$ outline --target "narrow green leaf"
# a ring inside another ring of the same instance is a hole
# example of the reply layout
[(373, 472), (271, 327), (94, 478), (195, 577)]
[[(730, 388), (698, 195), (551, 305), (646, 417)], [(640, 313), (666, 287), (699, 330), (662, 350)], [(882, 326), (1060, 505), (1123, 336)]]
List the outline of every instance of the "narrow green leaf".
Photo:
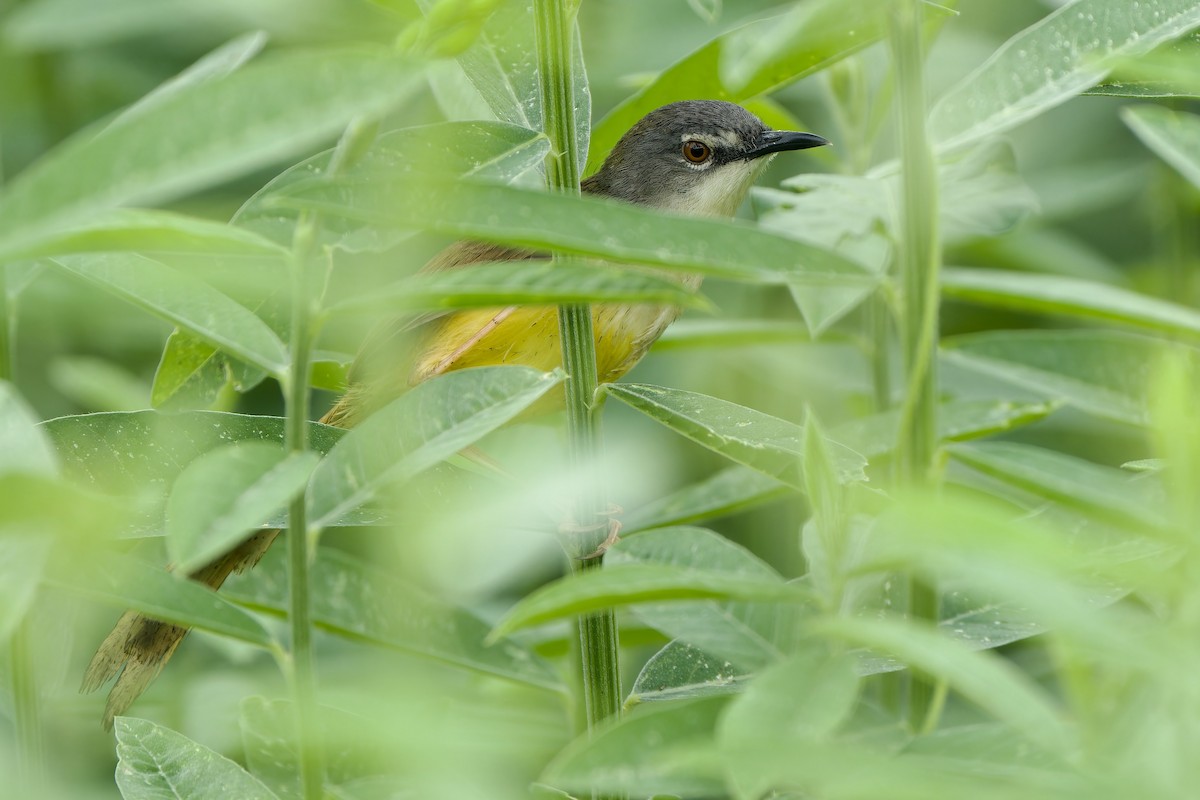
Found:
[(221, 391), (231, 380), (217, 349), (177, 327), (169, 336), (165, 344), (152, 384), (150, 401), (152, 407), (167, 410), (174, 410), (182, 408), (207, 408), (215, 402)]
[(576, 197), (472, 181), (452, 182), (416, 176), (387, 181), (314, 180), (287, 187), (271, 199), (283, 207), (309, 208), (387, 226), (428, 229), (446, 234), (616, 261), (703, 273), (734, 279), (768, 283), (801, 282), (835, 285), (871, 285), (877, 280), (856, 263), (812, 245), (764, 232), (746, 223), (670, 215), (630, 204), (594, 197)]
[[(448, 604), (385, 571), (334, 549), (322, 549), (314, 562), (312, 574), (313, 617), (318, 627), (351, 640), (363, 641), (539, 687), (562, 690), (561, 680), (552, 666), (519, 643), (506, 639), (489, 646), (484, 644), (490, 626), (468, 610)], [(288, 583), (285, 553), (273, 547), (251, 575), (231, 577), (222, 593), (239, 603), (284, 617), (288, 608)]]
[(994, 306), (1038, 313), (1048, 313), (1114, 322), (1137, 328), (1200, 339), (1200, 313), (1187, 307), (1101, 283), (1057, 276), (979, 269), (952, 268), (942, 271), (941, 284), (943, 296)]
[(46, 580), (55, 586), (116, 607), (133, 609), (153, 618), (226, 636), (258, 646), (271, 647), (273, 638), (254, 617), (231, 603), (206, 586), (123, 555), (91, 553), (86, 559), (67, 564), (52, 564)]
[(1122, 109), (1122, 118), (1142, 142), (1195, 186), (1200, 188), (1200, 115), (1173, 110), (1159, 106), (1144, 105)]
[(25, 532), (5, 526), (0, 528), (0, 644), (6, 643), (31, 606), (48, 560), (54, 539), (43, 532)]
[(765, 94), (781, 86), (821, 70), (880, 39), (886, 28), (886, 14), (891, 0), (820, 0), (803, 4), (786, 14), (752, 22), (716, 38), (667, 68), (650, 83), (614, 109), (594, 127), (587, 172), (595, 172), (623, 134), (645, 114), (670, 102), (689, 99), (716, 99), (738, 102)]
[(992, 57), (943, 96), (931, 113), (931, 136), (941, 149), (956, 148), (1009, 129), (1073, 97), (1103, 79), (1120, 60), (1149, 52), (1157, 45), (1180, 36), (1200, 24), (1200, 4), (1194, 0), (1164, 0), (1136, 3), (1125, 0), (1078, 0), (1060, 8), (1007, 41)]
[(311, 451), (290, 454), (274, 443), (247, 441), (212, 450), (195, 459), (176, 479), (167, 503), (167, 551), (178, 572), (187, 573), (207, 563), (244, 539), (303, 490), (320, 457)]
[(39, 427), (37, 418), (13, 385), (5, 381), (0, 381), (0, 473), (17, 472), (35, 475), (55, 475), (58, 470), (58, 462), (52, 442)]
[(714, 695), (726, 695), (740, 692), (749, 676), (729, 662), (711, 655), (702, 650), (679, 639), (674, 639), (647, 660), (638, 675), (626, 701), (627, 706), (643, 702), (690, 699)]
[(1056, 752), (1070, 752), (1074, 737), (1046, 692), (1008, 662), (985, 652), (975, 651), (932, 629), (896, 618), (876, 619), (837, 617), (814, 622), (814, 630), (834, 638), (891, 653), (913, 667), (946, 680), (953, 689), (1013, 728), (1031, 741)]
[(423, 273), (365, 296), (346, 300), (329, 309), (330, 314), (359, 313), (366, 311), (406, 311), (519, 305), (554, 305), (564, 303), (619, 302), (659, 303), (693, 307), (712, 307), (703, 297), (688, 290), (677, 281), (640, 271), (599, 264), (578, 263), (567, 260), (551, 263), (544, 261), (524, 261), (487, 263), (451, 270)]
[[(1055, 403), (1041, 402), (1018, 402), (1003, 400), (955, 400), (943, 403), (938, 407), (937, 418), (939, 440), (943, 442), (963, 441), (990, 436), (1040, 421), (1059, 407)], [(898, 431), (899, 413), (896, 409), (840, 424), (832, 431), (835, 439), (868, 458), (884, 455), (894, 448)]]
[(805, 325), (786, 321), (747, 319), (716, 319), (710, 320), (684, 319), (673, 323), (654, 345), (656, 351), (725, 347), (740, 347), (767, 344), (792, 344), (812, 341), (809, 331)]
[(777, 480), (754, 470), (735, 465), (723, 470), (704, 480), (657, 499), (622, 516), (623, 534), (672, 525), (688, 524), (706, 519), (740, 512), (790, 495), (792, 490)]
[[(805, 489), (801, 475), (803, 428), (795, 424), (737, 404), (700, 394), (644, 384), (608, 384), (604, 388), (605, 393), (629, 405), (684, 436), (730, 459), (775, 478), (801, 490)], [(839, 480), (843, 482), (865, 481), (866, 459), (841, 444), (831, 443), (834, 463)]]
[(124, 204), (158, 202), (219, 182), (254, 167), (277, 160), (332, 136), (354, 117), (382, 113), (411, 95), (419, 87), (416, 68), (384, 50), (330, 50), (276, 54), (221, 78), (186, 86), (136, 114), (136, 124), (115, 125), (97, 133), (86, 133), (67, 142), (9, 183), (0, 198), (0, 250), (27, 245), (57, 228), (69, 226), (98, 211)]
[(126, 411), (142, 409), (146, 406), (147, 388), (143, 379), (121, 364), (108, 359), (89, 356), (67, 356), (55, 357), (48, 365), (48, 375), (50, 382), (57, 391), (80, 407), (96, 411)]
[(288, 363), (287, 348), (275, 333), (256, 315), (206, 283), (146, 257), (131, 253), (63, 256), (49, 261), (57, 266), (87, 280), (159, 317), (175, 324), (217, 348), (279, 377), (286, 373)]
[(956, 460), (1038, 496), (1073, 507), (1090, 515), (1111, 519), (1144, 530), (1162, 529), (1168, 525), (1163, 511), (1165, 500), (1161, 485), (1153, 481), (1140, 480), (1116, 467), (1107, 467), (1044, 448), (1012, 442), (979, 442), (949, 446), (948, 451)]
[[(633, 614), (648, 625), (675, 639), (688, 643), (721, 660), (725, 674), (735, 674), (771, 663), (780, 656), (785, 640), (789, 640), (794, 620), (803, 610), (799, 606), (710, 600), (683, 602), (644, 603), (631, 608)], [(702, 576), (720, 574), (735, 581), (777, 586), (783, 585), (782, 577), (772, 568), (744, 548), (708, 530), (688, 527), (658, 529), (625, 538), (609, 551), (605, 563), (610, 566), (631, 565), (666, 566), (670, 571), (695, 572)]]
[(177, 800), (184, 797), (193, 800), (214, 800), (237, 797), (241, 800), (277, 800), (277, 796), (258, 780), (234, 762), (176, 732), (147, 720), (119, 716), (115, 722), (118, 762), (116, 780), (124, 800)]
[(710, 697), (681, 703), (657, 704), (641, 709), (613, 725), (581, 737), (562, 750), (548, 766), (542, 776), (542, 782), (580, 794), (593, 791), (644, 797), (663, 795), (682, 797), (719, 797), (727, 793), (723, 767), (717, 757), (714, 733), (718, 718), (726, 703), (726, 697)]
[(613, 607), (670, 600), (712, 599), (791, 603), (807, 603), (813, 598), (810, 591), (795, 584), (771, 583), (732, 577), (724, 573), (675, 568), (667, 565), (621, 564), (598, 571), (577, 574), (545, 586), (524, 598), (498, 622), (489, 638), (493, 641), (524, 627)]
[(489, 432), (506, 423), (561, 382), (561, 372), (546, 373), (520, 366), (497, 366), (454, 371), (426, 381), (366, 419), (338, 443), (314, 473), (309, 498), (312, 525), (318, 528), (369, 501), (382, 486), (404, 480), (464, 449)]
[[(1001, 331), (950, 337), (942, 342), (942, 358), (954, 366), (993, 376), (1031, 390), (1047, 399), (1058, 400), (1100, 417), (1141, 425), (1147, 422), (1146, 395), (1152, 366), (1174, 346), (1161, 340), (1114, 331), (1072, 330), (1030, 331)], [(1182, 348), (1181, 352), (1196, 361), (1200, 356), (1190, 348)]]
[[(549, 150), (548, 139), (540, 132), (511, 124), (473, 120), (468, 122), (452, 122), (398, 129), (379, 136), (359, 159), (339, 174), (350, 179), (378, 179), (407, 174), (475, 177), (507, 183), (542, 163)], [(289, 246), (298, 212), (271, 206), (269, 198), (288, 187), (326, 173), (334, 150), (330, 149), (302, 161), (281, 173), (243, 204), (234, 217), (234, 224), (254, 231), (284, 246)], [(321, 220), (323, 242), (349, 251), (384, 250), (412, 235), (413, 231), (332, 217)]]

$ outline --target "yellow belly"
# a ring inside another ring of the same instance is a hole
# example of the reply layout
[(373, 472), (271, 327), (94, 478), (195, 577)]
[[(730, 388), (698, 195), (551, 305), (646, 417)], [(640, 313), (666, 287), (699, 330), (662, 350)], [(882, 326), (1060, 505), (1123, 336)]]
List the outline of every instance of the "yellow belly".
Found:
[[(455, 312), (433, 323), (409, 378), (411, 385), (450, 370), (481, 366), (517, 364), (548, 371), (562, 364), (557, 315), (555, 307), (508, 307)], [(634, 366), (680, 311), (677, 307), (645, 304), (597, 304), (592, 306), (598, 375), (601, 382), (615, 381)]]

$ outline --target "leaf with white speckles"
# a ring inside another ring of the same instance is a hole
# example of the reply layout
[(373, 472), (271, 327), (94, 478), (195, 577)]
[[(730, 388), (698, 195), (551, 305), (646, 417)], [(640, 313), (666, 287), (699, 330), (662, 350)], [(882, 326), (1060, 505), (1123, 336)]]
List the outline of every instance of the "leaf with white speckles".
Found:
[(172, 730), (143, 719), (120, 717), (115, 722), (118, 762), (116, 781), (125, 800), (276, 800), (277, 796), (259, 781), (234, 762)]

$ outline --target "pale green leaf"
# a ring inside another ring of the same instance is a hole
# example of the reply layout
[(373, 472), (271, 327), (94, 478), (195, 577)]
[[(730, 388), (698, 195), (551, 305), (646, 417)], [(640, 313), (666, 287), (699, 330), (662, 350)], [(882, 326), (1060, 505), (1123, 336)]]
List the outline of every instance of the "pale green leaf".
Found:
[(53, 445), (43, 430), (38, 427), (38, 419), (13, 385), (5, 381), (0, 381), (0, 473), (18, 472), (36, 475), (52, 475), (57, 472), (58, 462)]
[(131, 253), (117, 253), (59, 257), (49, 261), (60, 268), (89, 281), (159, 317), (178, 325), (198, 338), (231, 355), (261, 368), (278, 377), (285, 375), (289, 361), (286, 347), (276, 334), (257, 316), (205, 282), (146, 257)]
[(118, 761), (116, 781), (124, 800), (225, 800), (232, 797), (241, 800), (276, 800), (276, 795), (236, 763), (176, 732), (147, 720), (120, 716), (115, 722)]
[(0, 529), (0, 644), (6, 643), (27, 612), (31, 608), (55, 539), (43, 532), (26, 532), (6, 526)]
[(1195, 186), (1200, 189), (1200, 115), (1174, 110), (1159, 106), (1146, 105), (1122, 109), (1122, 117), (1142, 142)]
[(768, 344), (792, 344), (811, 341), (811, 337), (806, 325), (779, 320), (738, 319), (682, 319), (672, 324), (653, 346), (656, 351), (703, 348), (734, 347)]
[(670, 642), (646, 661), (638, 675), (625, 705), (664, 700), (681, 700), (714, 695), (725, 695), (741, 692), (749, 676), (729, 662), (711, 655), (701, 649), (677, 639)]
[(562, 382), (561, 372), (545, 373), (522, 366), (496, 366), (453, 371), (424, 382), (361, 422), (336, 445), (314, 473), (309, 497), (311, 524), (318, 528), (369, 501), (381, 487), (403, 481), (464, 449), (489, 432), (506, 423)]
[[(609, 384), (604, 387), (605, 393), (627, 404), (680, 434), (728, 458), (800, 489), (804, 489), (801, 473), (803, 459), (801, 426), (728, 401), (692, 392), (642, 384)], [(840, 482), (865, 481), (866, 459), (841, 444), (831, 443), (833, 463)]]
[(622, 516), (623, 533), (627, 534), (646, 529), (692, 523), (705, 519), (732, 514), (788, 496), (793, 492), (788, 486), (758, 471), (737, 465), (727, 468), (706, 479), (659, 498)]
[(167, 502), (166, 515), (167, 551), (177, 571), (188, 573), (228, 551), (266, 523), (304, 488), (321, 457), (311, 451), (290, 454), (277, 444), (247, 440), (210, 451), (193, 460), (176, 479)]
[(939, 149), (956, 148), (1005, 131), (1056, 106), (1098, 83), (1120, 60), (1149, 52), (1157, 45), (1180, 36), (1200, 24), (1200, 4), (1194, 0), (1159, 0), (1139, 3), (1128, 0), (1078, 0), (1060, 8), (1007, 41), (983, 64), (943, 96), (930, 115), (931, 134)]

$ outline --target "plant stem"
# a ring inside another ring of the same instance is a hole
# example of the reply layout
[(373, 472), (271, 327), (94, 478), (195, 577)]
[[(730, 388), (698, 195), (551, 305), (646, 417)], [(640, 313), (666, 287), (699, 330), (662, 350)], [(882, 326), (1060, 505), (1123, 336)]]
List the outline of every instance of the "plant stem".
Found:
[[(318, 800), (323, 796), (324, 770), (318, 731), (315, 670), (312, 640), (311, 606), (309, 591), (309, 549), (306, 493), (302, 493), (289, 504), (288, 518), (287, 549), (289, 592), (289, 618), (291, 638), (291, 680), (296, 713), (302, 793), (305, 800)], [(292, 453), (301, 453), (308, 449), (308, 419), (311, 412), (308, 379), (312, 354), (312, 319), (314, 314), (309, 261), (316, 234), (316, 220), (310, 213), (301, 215), (294, 234), (291, 264), (292, 282), (290, 368), (286, 386), (285, 447)]]
[[(598, 409), (596, 404), (597, 374), (593, 321), (589, 304), (560, 305), (558, 315), (564, 369), (567, 373), (566, 398), (570, 464), (585, 480), (574, 502), (574, 517), (579, 532), (565, 543), (575, 571), (585, 571), (601, 567), (602, 553), (597, 553), (608, 535), (608, 503), (602, 480), (595, 467), (601, 446)], [(577, 147), (572, 50), (572, 22), (576, 5), (568, 0), (535, 0), (539, 75), (545, 131), (551, 142), (552, 154), (547, 163), (547, 181), (552, 191), (579, 193), (579, 156)], [(586, 713), (589, 730), (608, 717), (618, 714), (620, 707), (620, 689), (618, 637), (615, 613), (610, 610), (582, 616), (579, 622), (581, 662)]]
[[(902, 408), (897, 453), (898, 476), (902, 483), (921, 486), (932, 484), (934, 459), (937, 445), (937, 384), (936, 353), (938, 330), (938, 282), (941, 257), (938, 238), (938, 199), (935, 163), (926, 128), (926, 107), (919, 0), (902, 0), (893, 11), (890, 28), (890, 43), (896, 67), (902, 166), (902, 227), (899, 257), (903, 288), (901, 331), (907, 390)], [(913, 730), (921, 730), (932, 705), (932, 686), (926, 676), (913, 675), (910, 684), (908, 718)], [(937, 590), (922, 582), (910, 580), (910, 613), (913, 618), (936, 621), (938, 613)]]

